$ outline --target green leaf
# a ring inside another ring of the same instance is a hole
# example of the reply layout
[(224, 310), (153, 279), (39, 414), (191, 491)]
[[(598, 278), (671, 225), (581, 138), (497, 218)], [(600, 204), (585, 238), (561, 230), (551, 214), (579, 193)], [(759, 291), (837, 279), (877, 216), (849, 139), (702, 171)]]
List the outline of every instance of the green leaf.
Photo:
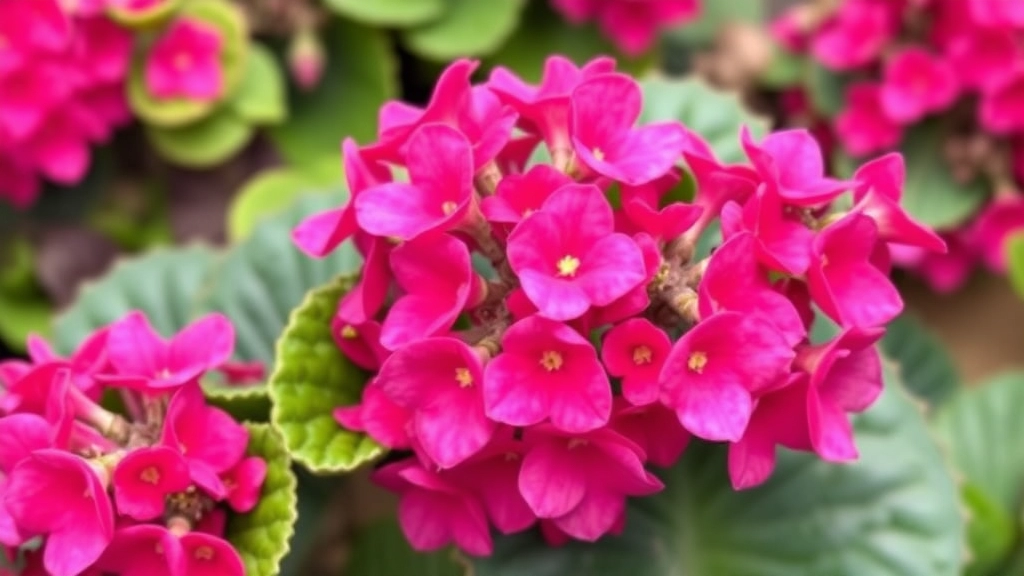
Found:
[(957, 183), (950, 172), (940, 149), (944, 140), (939, 126), (933, 122), (920, 125), (909, 131), (902, 146), (907, 172), (902, 205), (909, 214), (924, 224), (934, 228), (953, 228), (962, 223), (977, 211), (989, 195), (983, 181), (978, 179), (966, 185)]
[(809, 62), (805, 70), (805, 85), (812, 104), (817, 111), (827, 117), (834, 117), (843, 109), (845, 101), (845, 79), (840, 75), (828, 69), (816, 62)]
[(1016, 533), (1016, 529), (1013, 518), (987, 497), (984, 492), (968, 482), (962, 489), (962, 498), (968, 512), (969, 521), (968, 528), (968, 541), (971, 552), (971, 562), (966, 572), (967, 576), (980, 576), (991, 573), (1008, 558), (1013, 549)]
[(378, 110), (385, 101), (397, 94), (397, 68), (388, 38), (384, 32), (361, 26), (344, 20), (337, 19), (322, 32), (327, 61), (321, 83), (310, 92), (294, 92), (290, 95), (291, 113), (288, 122), (270, 129), (270, 135), (278, 150), (291, 166), (306, 166), (312, 160), (318, 160), (329, 154), (337, 156), (340, 142), (346, 135), (365, 142), (375, 137)]
[(1020, 297), (1024, 299), (1024, 232), (1022, 232), (1011, 235), (1006, 245), (1008, 265), (1008, 273), (1010, 281), (1015, 290)]
[(700, 9), (700, 14), (697, 19), (678, 26), (667, 35), (671, 42), (680, 42), (687, 45), (706, 47), (712, 44), (722, 27), (730, 23), (738, 22), (761, 23), (765, 21), (765, 7), (763, 2), (702, 2)]
[(301, 195), (329, 190), (340, 182), (343, 176), (338, 173), (340, 162), (335, 154), (324, 158), (323, 162), (324, 168), (318, 172), (313, 170), (301, 170), (289, 167), (271, 169), (261, 172), (244, 184), (229, 206), (227, 216), (227, 234), (230, 242), (240, 242), (250, 235), (255, 227), (263, 220), (283, 211), (292, 206)]
[(477, 561), (475, 576), (559, 576), (563, 575), (630, 576), (953, 576), (959, 574), (964, 529), (953, 480), (945, 468), (941, 452), (930, 438), (922, 417), (890, 371), (885, 392), (875, 406), (855, 420), (861, 460), (847, 465), (828, 464), (811, 455), (782, 452), (771, 480), (759, 488), (736, 493), (729, 485), (725, 446), (700, 443), (689, 447), (681, 462), (662, 475), (666, 488), (662, 494), (630, 501), (625, 532), (595, 544), (573, 543), (560, 548), (550, 548), (536, 534), (498, 539), (494, 557)]
[(26, 348), (26, 340), (29, 335), (34, 333), (44, 337), (51, 337), (50, 324), (54, 310), (52, 305), (42, 294), (16, 295), (0, 292), (0, 337), (11, 350), (24, 352)]
[(960, 385), (960, 376), (951, 358), (937, 337), (931, 332), (915, 317), (909, 313), (905, 313), (888, 325), (886, 333), (881, 342), (881, 347), (886, 357), (897, 362), (902, 381), (914, 395), (926, 401), (930, 406), (935, 407), (940, 405), (956, 392)]
[(364, 434), (343, 430), (334, 420), (332, 412), (338, 406), (355, 404), (360, 400), (362, 390), (368, 377), (350, 362), (339, 350), (332, 337), (330, 323), (341, 296), (349, 290), (353, 282), (353, 278), (341, 278), (311, 292), (292, 314), (287, 327), (277, 344), (276, 368), (268, 383), (272, 402), (271, 423), (282, 432), (289, 451), (295, 460), (316, 473), (348, 471), (383, 454), (385, 450)]
[(271, 50), (258, 43), (253, 43), (250, 48), (244, 74), (238, 88), (233, 92), (229, 105), (240, 118), (256, 124), (277, 124), (285, 120), (287, 113), (286, 96), (285, 98), (286, 85), (280, 66)]
[(767, 120), (752, 114), (743, 107), (737, 95), (713, 89), (700, 79), (691, 77), (677, 80), (652, 79), (641, 82), (644, 95), (644, 107), (640, 123), (659, 121), (678, 121), (704, 138), (722, 162), (742, 162), (745, 158), (740, 142), (740, 128), (745, 125), (749, 127), (753, 135), (757, 137), (767, 132), (768, 126)]
[(297, 480), (291, 469), (289, 457), (279, 434), (267, 424), (246, 424), (250, 437), (247, 455), (263, 458), (267, 464), (267, 474), (262, 488), (258, 505), (250, 512), (229, 517), (225, 537), (238, 551), (244, 563), (246, 576), (277, 576), (281, 560), (287, 555), (297, 516)]
[(443, 16), (438, 20), (404, 32), (404, 42), (411, 51), (426, 59), (444, 62), (460, 57), (489, 55), (495, 52), (514, 32), (519, 23), (526, 0), (444, 0), (447, 6)]
[(445, 0), (325, 0), (326, 6), (340, 15), (365, 24), (382, 27), (397, 27), (402, 28), (426, 23), (442, 16), (446, 8)]
[(143, 9), (134, 9), (117, 6), (115, 2), (107, 8), (107, 14), (118, 23), (126, 27), (143, 30), (158, 26), (175, 13), (182, 4), (182, 0), (159, 0), (158, 2)]
[(767, 87), (781, 89), (795, 85), (801, 82), (809, 64), (806, 56), (791, 52), (779, 43), (773, 43), (772, 57), (769, 65), (758, 80)]
[(146, 132), (149, 140), (161, 155), (171, 162), (190, 168), (210, 168), (222, 163), (234, 156), (250, 141), (254, 132), (253, 128), (229, 109), (220, 109), (215, 113), (195, 123), (173, 128), (163, 128), (156, 126), (146, 126)]
[(470, 573), (453, 548), (449, 548), (428, 554), (419, 553), (412, 550), (395, 519), (385, 519), (357, 530), (353, 536), (351, 557), (344, 573), (348, 576), (466, 576)]
[(54, 321), (54, 347), (63, 354), (70, 354), (85, 337), (97, 329), (119, 319), (132, 310), (140, 310), (145, 313), (156, 330), (167, 337), (176, 332), (193, 320), (194, 300), (202, 289), (216, 256), (211, 250), (201, 247), (156, 250), (141, 257), (121, 261), (104, 277), (83, 287), (75, 302)]

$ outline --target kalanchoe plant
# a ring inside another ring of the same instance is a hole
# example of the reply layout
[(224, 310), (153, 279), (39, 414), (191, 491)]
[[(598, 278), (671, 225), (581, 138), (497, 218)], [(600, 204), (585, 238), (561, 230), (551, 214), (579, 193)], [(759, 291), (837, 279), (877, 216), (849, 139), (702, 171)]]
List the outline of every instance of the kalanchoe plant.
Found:
[[(314, 215), (294, 230), (294, 241), (308, 254), (321, 258), (348, 240), (366, 257), (360, 277), (339, 300), (335, 289), (312, 295), (310, 305), (337, 305), (330, 326), (308, 326), (301, 314), (293, 319), (294, 330), (328, 332), (350, 361), (373, 374), (358, 404), (338, 406), (334, 416), (342, 428), (364, 433), (396, 454), (373, 474), (376, 482), (400, 495), (399, 520), (413, 548), (427, 552), (453, 542), (469, 555), (492, 553), (491, 525), (506, 535), (537, 526), (551, 544), (594, 539), (624, 530), (626, 499), (658, 493), (664, 483), (647, 468), (673, 466), (693, 438), (729, 444), (728, 470), (736, 490), (758, 486), (773, 473), (776, 445), (813, 453), (830, 462), (854, 461), (858, 454), (848, 414), (865, 411), (882, 392), (882, 368), (875, 345), (903, 304), (888, 277), (890, 243), (944, 251), (943, 241), (900, 209), (903, 162), (897, 154), (864, 165), (850, 181), (826, 177), (821, 149), (806, 130), (783, 131), (758, 140), (747, 129), (736, 135), (747, 162), (725, 164), (696, 132), (678, 122), (637, 123), (643, 103), (640, 85), (603, 57), (580, 67), (558, 56), (548, 59), (542, 83), (532, 86), (500, 67), (484, 85), (470, 85), (476, 62), (458, 61), (445, 70), (426, 109), (393, 102), (383, 107), (378, 141), (361, 147), (349, 139), (342, 147), (351, 200), (342, 207)], [(840, 327), (828, 341), (810, 341), (807, 330), (820, 314)], [(295, 374), (280, 367), (270, 384), (279, 422), (283, 399), (274, 387)]]
[[(210, 315), (194, 322), (168, 341), (158, 336), (140, 312), (134, 312), (90, 335), (68, 359), (56, 356), (41, 338), (29, 341), (30, 361), (0, 362), (0, 543), (8, 560), (20, 556), (24, 574), (71, 576), (82, 574), (244, 575), (243, 558), (225, 533), (229, 515), (251, 513), (260, 501), (261, 489), (268, 474), (268, 460), (249, 454), (251, 430), (204, 400), (199, 381), (215, 370), (235, 370), (227, 360), (234, 346), (234, 330), (223, 315)], [(124, 405), (124, 415), (107, 410), (98, 402), (112, 394)]]

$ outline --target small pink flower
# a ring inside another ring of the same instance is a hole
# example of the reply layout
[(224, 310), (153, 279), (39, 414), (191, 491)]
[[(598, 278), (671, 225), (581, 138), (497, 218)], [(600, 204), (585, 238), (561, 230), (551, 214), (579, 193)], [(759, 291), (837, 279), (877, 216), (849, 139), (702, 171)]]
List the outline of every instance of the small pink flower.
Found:
[(925, 253), (909, 267), (924, 278), (931, 288), (940, 293), (949, 294), (959, 289), (967, 282), (977, 266), (979, 257), (968, 233), (962, 231), (942, 235), (948, 247), (948, 252), (944, 254), (930, 253)]
[(671, 343), (665, 331), (643, 318), (631, 318), (611, 329), (605, 334), (601, 354), (604, 363), (610, 375), (622, 378), (622, 393), (626, 400), (634, 405), (644, 405), (657, 402), (659, 394), (658, 379), (660, 371), (671, 348)]
[(733, 202), (726, 203), (721, 212), (721, 221), (723, 233), (726, 238), (745, 232), (753, 234), (755, 241), (755, 252), (759, 262), (770, 269), (794, 275), (802, 275), (810, 264), (810, 248), (814, 235), (792, 210), (788, 210), (782, 199), (770, 188), (763, 186), (742, 207)]
[(453, 542), (463, 551), (474, 556), (486, 556), (492, 553), (493, 545), (484, 507), (474, 495), (424, 468), (414, 458), (385, 466), (374, 472), (373, 480), (388, 489), (400, 493), (398, 517), (403, 531), (413, 548), (418, 551), (427, 552), (437, 550)]
[(345, 429), (368, 433), (374, 440), (391, 449), (407, 449), (411, 447), (410, 431), (412, 424), (412, 412), (396, 403), (382, 391), (377, 379), (374, 379), (365, 387), (360, 405), (338, 407), (334, 412), (334, 418)]
[(1024, 130), (1024, 66), (1018, 66), (990, 84), (983, 93), (979, 111), (980, 122), (984, 128), (996, 134), (1002, 135)]
[(848, 183), (825, 176), (825, 167), (821, 149), (814, 137), (806, 130), (800, 129), (779, 131), (770, 134), (759, 144), (754, 142), (749, 130), (744, 126), (741, 138), (744, 150), (757, 172), (772, 191), (789, 203), (801, 206), (814, 206), (832, 201), (846, 189)]
[(780, 389), (764, 395), (759, 399), (743, 437), (729, 445), (728, 466), (732, 486), (736, 490), (748, 489), (762, 484), (771, 476), (776, 464), (777, 444), (793, 450), (812, 451), (808, 427), (806, 406), (808, 397), (809, 377), (802, 374), (791, 377), (790, 382)]
[(902, 9), (899, 5), (885, 0), (850, 0), (840, 4), (837, 13), (813, 34), (810, 45), (811, 51), (815, 58), (829, 68), (836, 70), (850, 70), (868, 64), (878, 56), (886, 45), (897, 33)]
[(1015, 233), (1024, 232), (1024, 196), (1014, 194), (996, 198), (983, 209), (970, 228), (971, 242), (988, 268), (995, 272), (1004, 273), (1007, 268), (1007, 242)]
[(260, 457), (247, 457), (242, 460), (234, 467), (222, 475), (222, 480), (227, 490), (227, 502), (233, 511), (242, 514), (247, 513), (254, 509), (259, 501), (262, 487), (267, 474), (267, 463)]
[(611, 531), (625, 511), (625, 497), (649, 495), (662, 490), (663, 484), (643, 467), (644, 456), (639, 447), (624, 437), (606, 428), (583, 435), (569, 435), (549, 427), (536, 427), (525, 431), (524, 440), (529, 445), (519, 477), (519, 489), (530, 508), (540, 518), (551, 519), (560, 530), (578, 539), (592, 542)]
[(362, 229), (374, 235), (410, 240), (427, 233), (448, 231), (458, 226), (467, 215), (474, 201), (472, 154), (469, 141), (457, 129), (441, 124), (425, 124), (414, 133), (409, 140), (406, 157), (411, 183), (388, 183), (365, 189), (354, 201), (357, 222)]
[(473, 492), (479, 497), (495, 527), (504, 534), (516, 533), (526, 529), (535, 522), (536, 517), (521, 495), (518, 486), (518, 480), (522, 464), (525, 447), (522, 441), (513, 439), (513, 430), (509, 428), (498, 430), (493, 441), (480, 452), (451, 471), (451, 476), (454, 482), (465, 487), (468, 491)]
[(627, 55), (639, 55), (649, 49), (655, 42), (660, 28), (684, 23), (698, 16), (700, 9), (699, 0), (649, 0), (645, 1), (625, 0), (553, 0), (554, 6), (571, 22), (579, 23), (596, 18), (603, 32)]
[(266, 379), (267, 375), (265, 363), (258, 361), (228, 361), (221, 365), (217, 370), (223, 377), (226, 384), (230, 386), (242, 386), (258, 384)]
[(606, 73), (584, 80), (572, 92), (571, 130), (573, 147), (579, 161), (592, 172), (625, 184), (638, 185), (657, 179), (668, 172), (680, 156), (686, 141), (686, 133), (678, 122), (663, 122), (634, 127), (640, 115), (642, 104), (642, 93), (636, 81), (624, 74)]
[(518, 321), (507, 330), (502, 340), (503, 352), (487, 364), (484, 376), (484, 399), (487, 415), (496, 421), (515, 426), (530, 426), (549, 419), (555, 427), (571, 432), (585, 432), (606, 425), (611, 412), (612, 396), (610, 383), (591, 343), (572, 328), (537, 315)]
[(1003, 28), (972, 27), (968, 33), (959, 35), (948, 42), (946, 51), (951, 65), (961, 83), (967, 88), (984, 89), (996, 82), (1010, 70), (1021, 56), (1021, 52), (1011, 30)]
[(865, 328), (884, 325), (897, 316), (903, 309), (902, 299), (889, 278), (870, 261), (878, 240), (878, 228), (871, 219), (861, 214), (852, 213), (824, 228), (815, 239), (813, 246), (813, 261), (808, 273), (808, 282), (814, 301), (825, 314), (844, 327), (856, 327)]
[(364, 256), (364, 261), (359, 280), (338, 304), (336, 319), (342, 326), (347, 325), (357, 326), (364, 325), (375, 317), (384, 305), (392, 279), (389, 261), (394, 245), (386, 238), (374, 237), (361, 233), (356, 235), (356, 245)]
[(881, 93), (881, 101), (883, 109), (889, 118), (901, 124), (909, 124), (917, 121), (931, 113), (942, 111), (952, 105), (959, 92), (958, 79), (953, 69), (945, 60), (930, 53), (926, 48), (910, 47), (896, 53), (886, 62)]
[(645, 233), (658, 240), (671, 240), (681, 235), (699, 221), (704, 211), (704, 207), (680, 201), (673, 201), (667, 196), (681, 180), (681, 173), (677, 168), (656, 180), (639, 186), (621, 186), (621, 197), (623, 212), (630, 222), (636, 227), (636, 231)]
[(846, 107), (835, 117), (835, 129), (838, 137), (847, 151), (856, 156), (862, 156), (894, 147), (899, 143), (902, 137), (902, 130), (899, 124), (889, 119), (883, 110), (880, 85), (869, 82), (860, 82), (849, 85), (846, 92)]
[[(428, 456), (441, 468), (453, 467), (479, 451), (490, 441), (496, 426), (485, 414), (483, 389), (486, 385), (481, 360), (477, 353), (461, 340), (446, 337), (420, 340), (396, 350), (383, 365), (377, 379), (382, 391), (397, 405), (411, 411), (415, 436)], [(452, 420), (452, 414), (459, 414), (458, 419)]]
[(540, 209), (544, 203), (555, 191), (572, 182), (570, 178), (563, 173), (546, 164), (537, 164), (524, 174), (509, 174), (501, 180), (493, 196), (485, 197), (481, 203), (481, 211), (489, 222), (515, 225)]
[(193, 531), (183, 535), (180, 539), (185, 567), (183, 573), (189, 576), (245, 576), (245, 570), (244, 565), (237, 551), (227, 542), (219, 537), (208, 534)]
[(525, 292), (543, 316), (556, 320), (570, 320), (582, 316), (591, 306), (607, 306), (639, 285), (646, 277), (643, 254), (635, 242), (627, 236), (615, 232), (612, 210), (606, 198), (596, 186), (572, 184), (561, 188), (544, 203), (541, 210), (519, 224), (508, 239), (508, 261), (518, 276)]
[(982, 25), (1001, 27), (1013, 27), (1017, 28), (1024, 27), (1024, 7), (1018, 2), (1008, 2), (1004, 0), (968, 0), (971, 13), (976, 22)]
[(112, 478), (115, 499), (119, 513), (140, 521), (152, 520), (164, 514), (166, 496), (186, 490), (191, 484), (188, 466), (181, 454), (174, 449), (157, 446), (136, 449), (130, 452), (118, 463)]
[(693, 204), (703, 207), (702, 220), (719, 214), (723, 206), (730, 201), (743, 203), (754, 194), (760, 183), (760, 178), (757, 172), (748, 165), (724, 165), (719, 162), (710, 148), (700, 137), (691, 133), (688, 149), (683, 151), (683, 156), (693, 175), (697, 185), (697, 190)]
[(671, 467), (679, 460), (690, 440), (691, 436), (682, 426), (674, 412), (661, 404), (655, 403), (642, 406), (632, 406), (627, 403), (617, 402), (610, 424), (611, 429), (637, 444), (644, 451), (650, 464), (662, 467)]
[(35, 451), (54, 447), (52, 425), (44, 418), (35, 414), (25, 413), (17, 413), (0, 418), (0, 476), (11, 473), (15, 466), (27, 458)]
[(98, 563), (99, 568), (105, 572), (109, 571), (125, 576), (185, 576), (185, 567), (182, 547), (178, 539), (168, 531), (165, 527), (153, 524), (139, 524), (118, 529), (110, 545)]
[(366, 370), (377, 371), (390, 352), (380, 344), (381, 326), (378, 322), (368, 321), (358, 324), (348, 322), (341, 316), (337, 314), (332, 319), (331, 331), (335, 342), (343, 354), (356, 365)]
[(223, 95), (224, 87), (223, 69), (220, 60), (224, 42), (220, 32), (216, 27), (199, 20), (180, 18), (173, 22), (156, 42), (146, 60), (145, 69), (145, 80), (148, 90), (159, 99), (184, 98), (201, 101), (211, 101), (219, 99)]
[(737, 441), (742, 437), (754, 406), (753, 395), (775, 386), (786, 372), (794, 356), (792, 348), (786, 344), (784, 337), (770, 324), (759, 317), (732, 312), (720, 312), (700, 322), (676, 342), (663, 367), (660, 379), (663, 403), (675, 411), (684, 427), (694, 435), (712, 441)]

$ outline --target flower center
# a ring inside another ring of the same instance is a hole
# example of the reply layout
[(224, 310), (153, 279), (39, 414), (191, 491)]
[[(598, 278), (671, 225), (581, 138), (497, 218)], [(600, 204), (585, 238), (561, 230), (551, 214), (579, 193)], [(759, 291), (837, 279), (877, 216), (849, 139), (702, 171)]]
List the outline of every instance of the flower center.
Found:
[(171, 378), (172, 374), (169, 368), (164, 368), (159, 371), (157, 375), (159, 379), (167, 379)]
[(357, 338), (358, 334), (357, 330), (351, 324), (347, 324), (340, 330), (340, 335), (345, 339), (353, 339)]
[(633, 353), (633, 360), (636, 365), (645, 365), (651, 363), (653, 354), (650, 348), (645, 345), (641, 345), (634, 348)]
[(568, 443), (568, 449), (574, 449), (580, 447), (586, 446), (589, 442), (587, 440), (579, 438), (571, 438)]
[(207, 561), (212, 560), (214, 556), (214, 552), (212, 548), (208, 546), (201, 546), (196, 549), (195, 553), (195, 557), (200, 560), (204, 560)]
[(571, 255), (567, 255), (557, 262), (558, 275), (564, 277), (573, 277), (577, 272), (581, 264), (579, 259)]
[(541, 355), (540, 363), (549, 373), (560, 369), (563, 365), (564, 360), (561, 354), (555, 351), (546, 351)]
[(603, 161), (606, 156), (603, 150), (597, 147), (592, 149), (592, 154), (595, 159), (599, 161)]
[(158, 484), (160, 477), (160, 473), (155, 467), (151, 466), (142, 471), (140, 475), (140, 479), (144, 482), (154, 485)]
[(188, 53), (179, 53), (174, 56), (172, 64), (175, 69), (180, 72), (186, 71), (192, 67), (192, 59)]
[(472, 386), (474, 380), (472, 374), (467, 368), (461, 367), (455, 369), (455, 378), (458, 383), (462, 388), (466, 388)]
[(451, 201), (446, 201), (442, 203), (442, 211), (446, 216), (452, 214), (456, 210), (458, 206), (455, 202)]
[(690, 354), (687, 363), (687, 365), (690, 370), (700, 374), (703, 372), (708, 360), (706, 353), (699, 351), (695, 351)]

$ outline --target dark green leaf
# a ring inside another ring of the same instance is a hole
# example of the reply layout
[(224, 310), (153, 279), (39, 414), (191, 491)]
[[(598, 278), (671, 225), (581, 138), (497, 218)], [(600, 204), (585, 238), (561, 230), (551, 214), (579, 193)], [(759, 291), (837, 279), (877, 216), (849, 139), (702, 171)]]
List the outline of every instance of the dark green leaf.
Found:
[(940, 127), (934, 123), (926, 123), (909, 131), (901, 148), (906, 159), (907, 173), (902, 205), (909, 214), (924, 224), (936, 228), (954, 228), (973, 215), (988, 197), (988, 192), (984, 183), (979, 179), (967, 184), (960, 184), (955, 181), (943, 157), (941, 149), (944, 139)]
[(345, 571), (346, 576), (466, 576), (470, 574), (455, 550), (447, 549), (427, 554), (418, 553), (412, 550), (396, 521), (392, 519), (387, 519), (359, 529), (353, 537), (351, 560)]
[(933, 407), (940, 405), (960, 387), (960, 378), (950, 357), (936, 336), (932, 333), (916, 318), (907, 312), (889, 324), (881, 345), (884, 355), (897, 362), (902, 380), (909, 390)]

